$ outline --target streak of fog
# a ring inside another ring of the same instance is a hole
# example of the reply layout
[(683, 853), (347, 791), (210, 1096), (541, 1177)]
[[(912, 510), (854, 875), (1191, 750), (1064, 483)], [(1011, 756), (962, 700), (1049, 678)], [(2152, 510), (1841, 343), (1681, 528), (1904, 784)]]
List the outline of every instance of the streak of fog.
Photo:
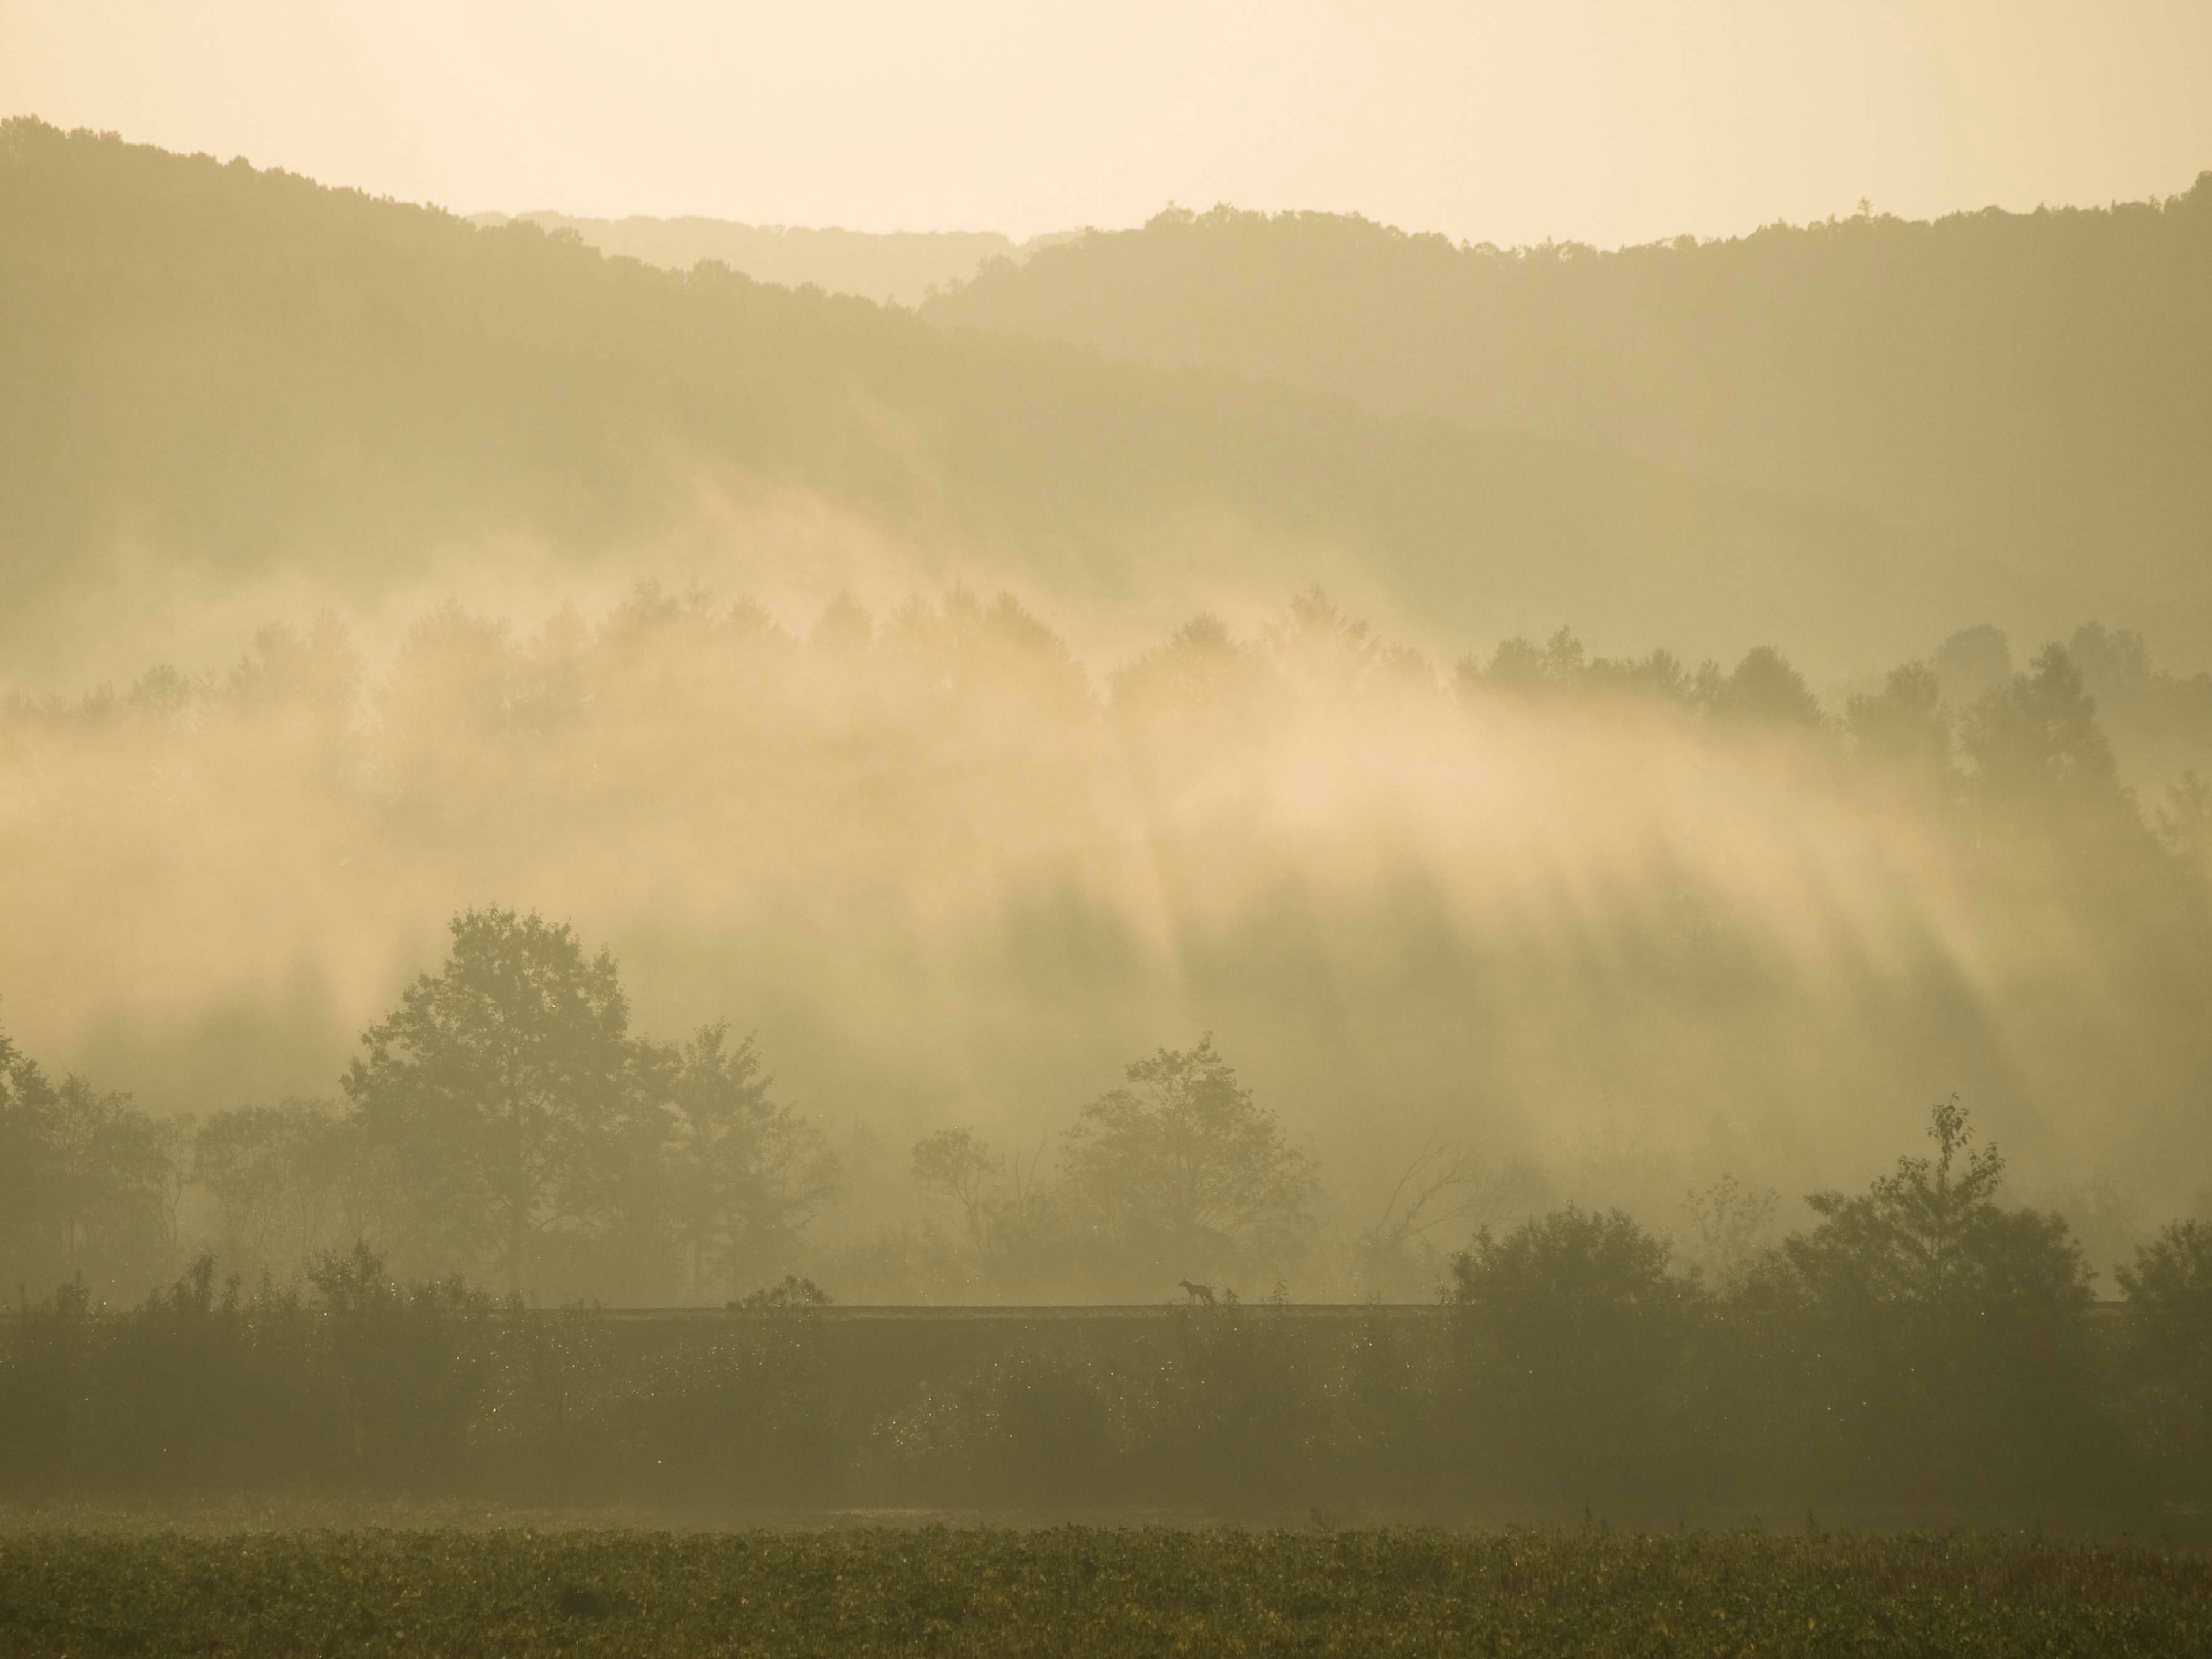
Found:
[(2046, 839), (1962, 810), (1946, 785), (1858, 751), (1841, 732), (1755, 710), (1728, 720), (1681, 696), (1454, 677), (1309, 598), (1240, 636), (1202, 620), (1099, 676), (1019, 605), (953, 591), (873, 615), (848, 600), (786, 611), (651, 589), (589, 613), (564, 609), (521, 626), (458, 605), (363, 617), (364, 653), (340, 620), (270, 632), (227, 674), (149, 674), (116, 696), (16, 705), (0, 727), (0, 1017), (21, 1044), (173, 1112), (331, 1090), (359, 1031), (442, 951), (447, 915), (488, 902), (541, 909), (616, 949), (645, 1030), (672, 1036), (714, 1017), (755, 1034), (783, 1097), (832, 1132), (848, 1166), (847, 1204), (817, 1224), (823, 1237), (854, 1237), (912, 1202), (902, 1149), (930, 1128), (966, 1125), (1006, 1147), (1044, 1146), (1130, 1057), (1206, 1033), (1321, 1163), (1340, 1230), (1370, 1221), (1422, 1148), (1454, 1140), (1493, 1170), (1539, 1163), (1561, 1197), (1626, 1203), (1672, 1230), (1684, 1191), (1727, 1171), (1788, 1194), (1860, 1180), (1911, 1144), (1929, 1100), (1962, 1091), (2032, 1191), (2081, 1193), (2092, 1173), (2149, 1206), (2190, 1200), (2172, 1109), (2207, 1077), (2204, 1033), (2148, 982), (2179, 984), (2149, 910), (2092, 903), (2053, 866)]

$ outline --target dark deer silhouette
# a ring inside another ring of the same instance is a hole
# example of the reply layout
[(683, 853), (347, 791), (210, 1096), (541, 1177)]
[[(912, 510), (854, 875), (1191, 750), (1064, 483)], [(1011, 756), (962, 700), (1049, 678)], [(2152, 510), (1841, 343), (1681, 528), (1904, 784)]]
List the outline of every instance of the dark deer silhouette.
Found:
[(1186, 1278), (1178, 1281), (1181, 1287), (1186, 1291), (1189, 1302), (1194, 1304), (1214, 1305), (1215, 1298), (1212, 1288), (1207, 1285), (1194, 1283)]

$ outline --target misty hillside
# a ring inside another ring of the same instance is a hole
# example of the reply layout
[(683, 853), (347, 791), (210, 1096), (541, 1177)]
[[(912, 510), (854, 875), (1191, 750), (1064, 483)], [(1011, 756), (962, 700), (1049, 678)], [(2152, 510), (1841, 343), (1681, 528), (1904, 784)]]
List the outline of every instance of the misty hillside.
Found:
[[(1144, 1055), (1214, 1054), (1330, 1175), (1303, 1283), (1349, 1285), (1358, 1239), (1404, 1217), (1394, 1192), (1449, 1144), (1504, 1183), (1662, 1218), (1725, 1174), (1788, 1192), (1881, 1166), (1907, 1115), (1960, 1090), (2038, 1191), (2108, 1243), (2143, 1236), (2106, 1187), (2177, 1212), (2200, 1188), (2209, 1046), (2212, 685), (2106, 603), (2093, 561), (2031, 579), (1822, 492), (1746, 486), (1559, 434), (1504, 431), (1224, 369), (1128, 362), (1084, 343), (1002, 336), (702, 264), (670, 272), (555, 236), (19, 120), (0, 142), (0, 1030), (64, 1082), (16, 1093), (160, 1147), (189, 1113), (312, 1131), (370, 1027), (437, 957), (451, 918), (533, 912), (611, 951), (655, 1044), (741, 1035), (846, 1173), (837, 1207), (768, 1272), (815, 1268), (886, 1298), (977, 1293), (931, 1244), (904, 1151), (950, 1133), (1033, 1192), (1084, 1167), (1071, 1114)], [(1059, 1262), (1049, 1243), (997, 1283), (1006, 1296), (1144, 1295), (1200, 1262)], [(549, 1292), (656, 1297), (670, 1281), (569, 1264)], [(109, 1283), (155, 1283), (173, 1226)], [(1414, 1250), (1389, 1282), (1427, 1297), (1435, 1262)], [(482, 1271), (482, 1255), (398, 1259), (410, 1272)], [(577, 1238), (634, 1266), (622, 1229)]]
[(494, 542), (543, 547), (572, 564), (684, 544), (794, 564), (750, 514), (763, 501), (897, 536), (904, 583), (963, 578), (1071, 600), (1098, 617), (1172, 586), (1171, 608), (1323, 580), (1376, 614), (1415, 619), (1416, 637), (1463, 641), (1574, 623), (1596, 645), (1630, 649), (1662, 638), (1697, 656), (1780, 638), (1816, 674), (1870, 669), (1979, 619), (2029, 629), (2073, 625), (2098, 607), (1924, 555), (1850, 512), (1694, 479), (1549, 438), (1471, 433), (1430, 416), (1375, 419), (1341, 401), (1206, 374), (1112, 363), (1080, 348), (949, 333), (860, 301), (758, 284), (714, 266), (670, 274), (522, 226), (482, 230), (446, 213), (18, 119), (0, 134), (0, 650), (34, 684), (75, 672), (87, 644), (143, 625), (159, 655), (199, 648), (177, 634), (183, 600), (279, 584), (289, 597), (368, 603)]
[(1424, 414), (1586, 442), (1702, 474), (1848, 502), (1914, 537), (2092, 592), (2087, 605), (2147, 629), (2161, 647), (2197, 654), (2212, 610), (2212, 173), (2181, 198), (2101, 209), (1959, 214), (1930, 224), (1872, 216), (1699, 244), (1694, 238), (1608, 252), (1569, 244), (1501, 252), (1330, 215), (1169, 210), (1138, 231), (1091, 234), (1018, 265), (998, 264), (924, 309), (937, 323), (1091, 343), (1116, 358), (1226, 369), (1346, 396), (1379, 415)]
[(514, 215), (471, 215), (470, 222), (483, 228), (526, 222), (550, 234), (573, 231), (588, 247), (674, 271), (688, 271), (702, 260), (717, 261), (757, 281), (795, 288), (812, 284), (826, 291), (906, 306), (918, 305), (933, 289), (967, 281), (989, 259), (1021, 258), (1036, 248), (1066, 240), (1065, 234), (1039, 238), (1024, 244), (993, 232), (866, 233), (838, 228), (752, 225), (696, 216), (666, 218), (635, 216), (616, 219), (578, 217), (544, 210)]

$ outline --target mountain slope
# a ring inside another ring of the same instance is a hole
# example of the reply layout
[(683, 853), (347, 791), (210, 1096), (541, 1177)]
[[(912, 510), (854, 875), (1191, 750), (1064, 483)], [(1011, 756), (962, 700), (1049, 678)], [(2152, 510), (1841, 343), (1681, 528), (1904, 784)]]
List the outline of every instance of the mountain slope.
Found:
[(1607, 253), (1572, 245), (1501, 252), (1327, 215), (1170, 211), (1137, 232), (1091, 234), (1016, 265), (999, 264), (924, 308), (940, 325), (1085, 343), (1121, 359), (1218, 368), (1346, 396), (1376, 414), (1429, 413), (1480, 428), (1542, 432), (1711, 477), (1844, 502), (1956, 557), (2009, 564), (2098, 605), (2118, 604), (2168, 647), (2202, 658), (2212, 613), (2212, 173), (2182, 198), (2103, 210), (1963, 214), (1929, 224), (1870, 216), (1699, 245), (1692, 239)]
[(1376, 419), (1340, 400), (1201, 373), (1113, 363), (1084, 349), (943, 331), (860, 301), (763, 286), (713, 267), (668, 274), (520, 226), (483, 230), (443, 213), (18, 119), (0, 131), (0, 641), (20, 677), (66, 672), (88, 637), (171, 605), (175, 592), (234, 592), (301, 574), (368, 603), (483, 541), (521, 537), (571, 562), (622, 557), (700, 528), (701, 500), (780, 490), (875, 526), (910, 553), (914, 580), (1002, 580), (1107, 611), (1164, 591), (1177, 603), (1328, 581), (1452, 648), (1571, 621), (1598, 645), (1724, 652), (1780, 637), (1819, 668), (1894, 659), (2019, 591), (2005, 576), (1940, 562), (1855, 515), (1771, 492), (1743, 491), (1540, 437), (1473, 434), (1428, 416)]
[(592, 218), (538, 211), (514, 216), (471, 215), (470, 223), (489, 228), (524, 221), (551, 234), (571, 231), (587, 245), (610, 256), (629, 258), (666, 270), (687, 271), (702, 260), (714, 260), (760, 282), (794, 287), (813, 284), (832, 294), (848, 294), (884, 302), (914, 307), (933, 289), (964, 283), (988, 259), (1024, 258), (1025, 252), (1068, 239), (1058, 234), (1021, 244), (1001, 234), (983, 232), (866, 233), (842, 229), (752, 225), (698, 216)]

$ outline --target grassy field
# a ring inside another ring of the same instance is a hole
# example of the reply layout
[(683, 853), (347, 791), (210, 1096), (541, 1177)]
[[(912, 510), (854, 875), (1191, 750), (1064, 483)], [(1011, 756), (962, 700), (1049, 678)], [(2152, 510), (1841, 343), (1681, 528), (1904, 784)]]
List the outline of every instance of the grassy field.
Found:
[(2175, 1655), (2212, 1652), (2212, 1559), (2138, 1547), (1975, 1535), (1884, 1537), (1562, 1532), (1121, 1530), (1073, 1527), (1037, 1531), (932, 1528), (734, 1534), (527, 1529), (204, 1533), (52, 1531), (0, 1534), (0, 1651), (9, 1655), (627, 1655), (1446, 1653), (1500, 1655)]

